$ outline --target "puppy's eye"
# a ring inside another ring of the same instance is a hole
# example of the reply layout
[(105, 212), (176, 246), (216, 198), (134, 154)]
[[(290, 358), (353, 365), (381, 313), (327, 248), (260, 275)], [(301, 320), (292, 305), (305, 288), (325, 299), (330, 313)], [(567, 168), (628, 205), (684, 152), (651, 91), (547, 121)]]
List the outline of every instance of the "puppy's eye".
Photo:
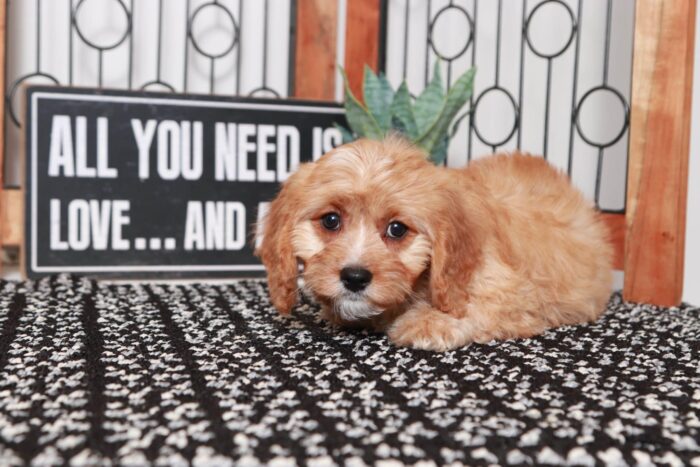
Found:
[(390, 238), (399, 239), (406, 235), (408, 231), (408, 227), (404, 224), (400, 222), (391, 222), (388, 226), (386, 231), (386, 235)]
[(321, 224), (326, 230), (335, 231), (339, 229), (341, 224), (341, 216), (337, 213), (327, 213), (321, 217)]

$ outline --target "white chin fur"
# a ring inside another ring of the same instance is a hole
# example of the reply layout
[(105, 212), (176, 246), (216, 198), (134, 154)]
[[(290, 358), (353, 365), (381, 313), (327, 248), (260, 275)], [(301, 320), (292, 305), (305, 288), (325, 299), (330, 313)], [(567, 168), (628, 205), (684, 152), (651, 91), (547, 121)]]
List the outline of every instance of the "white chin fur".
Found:
[(339, 298), (334, 305), (334, 310), (343, 320), (352, 321), (371, 318), (381, 313), (380, 311), (370, 305), (365, 301), (361, 299), (343, 298)]

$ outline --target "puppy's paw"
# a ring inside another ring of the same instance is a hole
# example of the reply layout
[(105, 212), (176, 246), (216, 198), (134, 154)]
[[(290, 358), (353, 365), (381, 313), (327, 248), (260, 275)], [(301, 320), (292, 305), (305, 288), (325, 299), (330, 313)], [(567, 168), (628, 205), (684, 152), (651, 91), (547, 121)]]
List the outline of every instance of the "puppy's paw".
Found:
[(408, 311), (396, 319), (387, 331), (388, 337), (394, 344), (423, 350), (446, 351), (464, 346), (472, 342), (472, 326), (464, 319), (457, 319), (448, 314), (426, 305)]

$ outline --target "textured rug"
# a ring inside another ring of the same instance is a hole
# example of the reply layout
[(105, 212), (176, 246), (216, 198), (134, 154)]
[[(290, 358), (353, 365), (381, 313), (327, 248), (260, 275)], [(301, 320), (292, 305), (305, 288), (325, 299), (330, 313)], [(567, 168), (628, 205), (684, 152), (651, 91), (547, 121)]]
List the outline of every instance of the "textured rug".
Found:
[(269, 305), (265, 281), (245, 281), (222, 285), (110, 285), (64, 276), (35, 282), (0, 282), (0, 465), (113, 464), (211, 465), (370, 464), (517, 464), (700, 465), (700, 310), (688, 307), (665, 309), (627, 304), (614, 294), (605, 315), (595, 324), (558, 329), (534, 339), (490, 343), (441, 354), (392, 347), (383, 335), (332, 330), (318, 320), (315, 305), (304, 302), (289, 319), (278, 316)]

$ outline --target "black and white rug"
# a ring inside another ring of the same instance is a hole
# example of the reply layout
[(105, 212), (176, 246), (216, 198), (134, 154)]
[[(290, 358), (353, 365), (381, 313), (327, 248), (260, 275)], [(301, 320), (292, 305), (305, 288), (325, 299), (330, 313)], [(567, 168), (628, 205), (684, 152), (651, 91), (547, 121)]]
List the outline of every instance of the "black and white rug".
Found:
[(222, 285), (111, 285), (63, 276), (37, 282), (0, 282), (0, 465), (116, 464), (121, 465), (244, 465), (267, 464), (349, 465), (454, 464), (700, 465), (700, 310), (689, 307), (661, 309), (624, 303), (614, 294), (606, 314), (596, 324), (559, 329), (533, 339), (477, 345), (443, 354), (394, 348), (383, 335), (332, 330), (318, 321), (316, 307), (306, 302), (289, 318), (280, 317), (270, 307), (264, 281), (245, 281)]

